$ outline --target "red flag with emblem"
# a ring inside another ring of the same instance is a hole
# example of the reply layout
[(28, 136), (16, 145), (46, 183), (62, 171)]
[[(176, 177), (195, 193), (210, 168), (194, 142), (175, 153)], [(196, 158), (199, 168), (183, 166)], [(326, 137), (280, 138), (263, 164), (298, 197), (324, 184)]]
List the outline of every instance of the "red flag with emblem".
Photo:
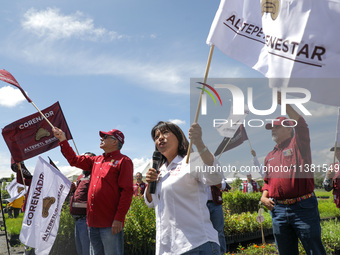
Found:
[[(40, 113), (36, 113), (11, 123), (2, 129), (2, 134), (7, 145), (15, 162), (20, 162), (45, 152), (58, 146), (59, 140), (53, 135), (52, 128), (43, 118)], [(44, 115), (53, 125), (61, 128), (65, 133), (67, 140), (72, 139), (72, 136), (58, 101), (56, 103), (41, 111)]]

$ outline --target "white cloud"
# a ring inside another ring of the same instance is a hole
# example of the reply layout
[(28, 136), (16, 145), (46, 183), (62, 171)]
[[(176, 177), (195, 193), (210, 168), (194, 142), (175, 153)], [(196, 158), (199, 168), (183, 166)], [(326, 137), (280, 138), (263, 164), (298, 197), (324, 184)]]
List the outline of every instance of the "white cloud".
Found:
[(337, 116), (338, 114), (338, 107), (331, 106), (314, 103), (312, 103), (311, 105), (310, 103), (310, 108), (308, 107), (306, 107), (310, 112), (313, 115), (310, 117), (320, 117), (333, 116)]
[(184, 120), (176, 119), (169, 119), (169, 122), (171, 122), (175, 124), (180, 126), (181, 125), (185, 125), (186, 122)]
[(6, 177), (10, 177), (12, 173), (13, 175), (14, 173), (10, 167), (10, 160), (9, 156), (4, 153), (1, 153), (0, 151), (0, 179)]
[[(98, 49), (96, 44), (91, 44), (91, 48), (84, 42), (77, 43), (76, 47), (67, 39), (96, 40), (111, 40), (123, 37), (105, 28), (99, 28), (94, 25), (94, 21), (80, 12), (69, 15), (62, 14), (60, 10), (55, 8), (49, 8), (41, 11), (35, 9), (31, 9), (25, 13), (22, 23), (22, 30), (15, 31), (9, 36), (1, 41), (1, 46), (6, 54), (12, 58), (16, 58), (23, 62), (40, 67), (50, 74), (62, 75), (105, 75), (118, 76), (146, 89), (150, 89), (173, 94), (189, 94), (189, 77), (202, 77), (205, 69), (205, 62), (196, 62), (189, 59), (172, 61), (147, 58), (136, 55), (129, 59), (126, 54), (120, 55), (119, 50), (109, 51), (102, 52), (101, 44)], [(216, 62), (210, 73), (212, 76), (235, 77), (239, 77), (242, 75), (238, 66), (228, 69)], [(152, 39), (156, 38), (156, 34), (151, 34), (148, 38)]]
[(19, 89), (12, 88), (11, 86), (0, 87), (0, 106), (10, 107), (14, 107), (22, 102), (26, 100), (25, 98)]
[(150, 159), (144, 158), (135, 158), (132, 161), (134, 166), (134, 170), (135, 169), (139, 168), (145, 165), (150, 161)]
[(333, 159), (334, 153), (329, 151), (331, 146), (329, 146), (329, 148), (324, 149), (317, 151), (318, 150), (313, 150), (312, 152), (313, 164), (316, 166), (321, 166), (319, 167), (323, 168), (324, 172), (326, 172), (326, 166), (327, 168), (329, 164), (333, 162)]
[(77, 12), (71, 15), (65, 15), (61, 14), (59, 9), (55, 8), (48, 8), (45, 10), (39, 11), (33, 8), (31, 8), (25, 13), (23, 22), (22, 23), (24, 30), (34, 33), (40, 37), (48, 38), (53, 40), (73, 37), (86, 40), (96, 40), (100, 39), (111, 40), (119, 39), (123, 37), (123, 35), (119, 35), (118, 33), (113, 31), (109, 31), (104, 28), (96, 28), (93, 22), (93, 19), (87, 18), (85, 16), (82, 12), (77, 11)]
[(145, 171), (143, 174), (143, 172), (145, 169), (148, 163), (150, 163), (151, 159), (145, 158), (135, 158), (131, 161), (133, 161), (134, 169), (134, 176), (137, 172), (141, 172), (145, 177)]
[(67, 177), (75, 175), (80, 175), (82, 172), (82, 170), (78, 168), (70, 166), (59, 166), (54, 162), (57, 166), (60, 171), (61, 172)]

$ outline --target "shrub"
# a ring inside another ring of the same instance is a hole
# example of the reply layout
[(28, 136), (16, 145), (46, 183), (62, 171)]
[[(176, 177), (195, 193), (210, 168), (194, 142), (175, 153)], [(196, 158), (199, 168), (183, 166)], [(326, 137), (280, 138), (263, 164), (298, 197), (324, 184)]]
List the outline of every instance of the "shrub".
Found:
[(236, 254), (249, 255), (254, 255), (271, 254), (278, 254), (277, 252), (276, 245), (274, 244), (261, 244), (259, 245), (255, 244), (251, 244), (246, 247), (244, 247), (241, 245), (238, 246), (237, 251), (238, 253)]
[(131, 205), (126, 217), (124, 228), (124, 233), (125, 249), (128, 254), (133, 252), (146, 250), (155, 250), (155, 239), (156, 235), (155, 218), (155, 212), (153, 208), (148, 208), (144, 201), (144, 198), (140, 196), (133, 198)]
[(321, 223), (322, 231), (322, 241), (326, 250), (327, 254), (331, 254), (336, 250), (340, 250), (340, 222), (336, 220), (332, 220), (328, 221), (325, 221)]
[(243, 181), (239, 178), (237, 178), (231, 183), (230, 187), (231, 186), (233, 191), (239, 190)]
[(339, 217), (340, 215), (340, 210), (338, 209), (333, 201), (333, 199), (321, 199), (323, 200), (318, 200), (318, 207), (320, 215), (321, 218), (334, 217)]
[[(225, 211), (224, 214), (224, 231), (226, 236), (228, 235), (232, 235), (241, 234), (249, 232), (254, 232), (260, 230), (261, 230), (261, 225), (256, 219), (258, 215), (257, 213), (252, 213), (248, 212), (239, 214), (231, 214), (227, 211)], [(265, 219), (263, 223), (262, 222), (263, 229), (266, 229), (271, 228), (272, 224), (271, 218), (269, 214), (270, 213), (265, 212), (263, 215)]]
[(235, 191), (233, 192), (224, 192), (223, 195), (225, 210), (229, 210), (231, 214), (236, 214), (244, 212), (252, 212), (257, 211), (259, 207), (258, 207), (260, 199), (262, 195), (262, 192), (244, 193), (240, 191)]
[(69, 203), (64, 203), (61, 213), (59, 225), (58, 233), (50, 253), (51, 255), (68, 254), (77, 254), (75, 246), (75, 240), (74, 235), (75, 227), (75, 223), (73, 218), (69, 211)]

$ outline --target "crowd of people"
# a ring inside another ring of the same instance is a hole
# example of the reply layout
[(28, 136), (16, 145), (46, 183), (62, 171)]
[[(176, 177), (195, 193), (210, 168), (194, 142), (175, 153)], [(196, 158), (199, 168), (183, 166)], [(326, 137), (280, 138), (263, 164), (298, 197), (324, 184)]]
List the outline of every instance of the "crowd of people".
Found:
[[(123, 133), (115, 128), (107, 132), (100, 131), (100, 147), (105, 153), (97, 156), (89, 152), (78, 156), (69, 144), (63, 131), (57, 127), (53, 129), (54, 136), (58, 138), (62, 154), (70, 164), (83, 170), (71, 190), (70, 212), (75, 221), (75, 239), (78, 254), (124, 254), (124, 221), (132, 200), (133, 196), (143, 197), (147, 206), (155, 209), (156, 219), (156, 254), (223, 254), (227, 252), (222, 205), (222, 192), (232, 189), (225, 181), (222, 171), (195, 171), (197, 165), (216, 167), (220, 164), (203, 141), (201, 127), (196, 123), (192, 124), (189, 130), (189, 138), (196, 149), (190, 152), (190, 161), (187, 160), (189, 143), (184, 133), (179, 126), (170, 122), (160, 121), (151, 129), (151, 137), (157, 151), (161, 153), (159, 169), (150, 167), (144, 176), (146, 183), (144, 182), (142, 173), (138, 172), (133, 182), (133, 164), (130, 158), (120, 152), (125, 138)], [(271, 131), (271, 136), (276, 145), (266, 156), (263, 166), (269, 169), (284, 165), (289, 171), (267, 171), (264, 176), (264, 184), (262, 188), (248, 173), (247, 179), (241, 183), (240, 190), (245, 193), (262, 192), (261, 202), (270, 212), (272, 219), (273, 233), (279, 254), (299, 254), (298, 244), (300, 240), (307, 254), (326, 254), (321, 238), (320, 219), (317, 200), (314, 191), (314, 175), (309, 171), (296, 171), (296, 168), (307, 168), (312, 164), (309, 131), (306, 121), (291, 106), (287, 105), (288, 118), (281, 116), (272, 123), (266, 125), (266, 129)], [(323, 183), (324, 188), (328, 191), (333, 190), (335, 204), (340, 208), (339, 162), (331, 165)], [(340, 148), (333, 147), (336, 157), (340, 160)], [(33, 176), (27, 176), (26, 186)], [(155, 190), (151, 191), (151, 183), (155, 184)], [(256, 154), (252, 150), (253, 157), (257, 162)], [(18, 174), (17, 179), (22, 182), (22, 177)], [(280, 94), (277, 100), (280, 104)], [(293, 125), (292, 120), (298, 124)]]

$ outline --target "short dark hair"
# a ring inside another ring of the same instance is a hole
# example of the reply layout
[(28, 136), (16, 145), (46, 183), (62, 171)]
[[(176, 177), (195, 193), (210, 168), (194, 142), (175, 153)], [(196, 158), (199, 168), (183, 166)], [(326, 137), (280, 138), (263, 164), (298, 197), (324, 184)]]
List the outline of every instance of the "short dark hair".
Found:
[[(151, 133), (152, 140), (155, 141), (155, 134), (157, 130), (163, 131), (167, 130), (173, 133), (176, 137), (178, 141), (178, 154), (182, 157), (186, 157), (189, 144), (189, 143), (183, 132), (180, 127), (175, 124), (171, 122), (160, 121), (152, 128)], [(166, 162), (166, 160), (164, 156), (163, 157), (162, 163)]]

